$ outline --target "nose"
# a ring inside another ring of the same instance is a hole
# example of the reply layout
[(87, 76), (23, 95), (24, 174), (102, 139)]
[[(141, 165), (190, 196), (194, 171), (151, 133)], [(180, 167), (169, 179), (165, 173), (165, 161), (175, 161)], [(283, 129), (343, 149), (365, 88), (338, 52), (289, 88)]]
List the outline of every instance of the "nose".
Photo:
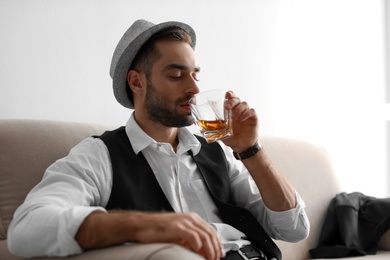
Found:
[(191, 78), (188, 83), (187, 88), (187, 94), (191, 95), (195, 95), (199, 93), (200, 91), (197, 80), (195, 79), (197, 78), (192, 77)]

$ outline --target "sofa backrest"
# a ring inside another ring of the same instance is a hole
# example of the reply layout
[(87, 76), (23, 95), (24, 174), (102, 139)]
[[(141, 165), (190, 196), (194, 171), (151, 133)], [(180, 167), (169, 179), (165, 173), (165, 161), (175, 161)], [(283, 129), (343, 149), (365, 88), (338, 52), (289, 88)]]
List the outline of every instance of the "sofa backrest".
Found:
[(70, 149), (84, 138), (89, 136), (103, 133), (109, 127), (101, 125), (96, 125), (80, 123), (38, 120), (3, 120), (0, 120), (0, 240), (6, 239), (8, 227), (13, 217), (14, 212), (18, 206), (22, 203), (27, 194), (41, 179), (46, 168), (56, 160), (67, 155)]
[(332, 166), (330, 159), (326, 151), (321, 147), (304, 141), (273, 137), (269, 138), (263, 138), (261, 142), (268, 155), (276, 166), (287, 178), (298, 192), (305, 202), (306, 206), (305, 210), (309, 218), (311, 227), (309, 237), (305, 240), (298, 243), (289, 243), (278, 241), (276, 242), (283, 252), (284, 259), (309, 259), (309, 250), (317, 246), (318, 240), (320, 233), (330, 201), (336, 194), (342, 191), (334, 172)]

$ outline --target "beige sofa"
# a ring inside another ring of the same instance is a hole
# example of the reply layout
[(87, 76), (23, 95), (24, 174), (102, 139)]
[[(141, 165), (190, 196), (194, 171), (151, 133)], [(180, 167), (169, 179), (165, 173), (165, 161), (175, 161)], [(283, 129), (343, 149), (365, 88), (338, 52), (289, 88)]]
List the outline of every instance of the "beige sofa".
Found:
[[(30, 189), (39, 181), (46, 168), (58, 158), (65, 156), (71, 147), (87, 136), (101, 133), (109, 128), (101, 125), (53, 121), (33, 120), (0, 120), (0, 260), (19, 259), (10, 254), (7, 248), (7, 230), (15, 210), (23, 201)], [(320, 147), (302, 141), (273, 137), (263, 137), (261, 141), (270, 157), (276, 165), (288, 178), (293, 184), (306, 202), (306, 210), (311, 223), (311, 231), (308, 239), (296, 244), (277, 241), (283, 253), (283, 259), (292, 260), (309, 259), (308, 249), (315, 248), (327, 208), (331, 199), (342, 190), (333, 171), (331, 163), (325, 150)], [(127, 259), (129, 246), (124, 245), (98, 250), (94, 250), (68, 258), (77, 259)], [(390, 230), (382, 238), (380, 242), (380, 250), (377, 255), (353, 258), (347, 259), (390, 259), (390, 247)]]

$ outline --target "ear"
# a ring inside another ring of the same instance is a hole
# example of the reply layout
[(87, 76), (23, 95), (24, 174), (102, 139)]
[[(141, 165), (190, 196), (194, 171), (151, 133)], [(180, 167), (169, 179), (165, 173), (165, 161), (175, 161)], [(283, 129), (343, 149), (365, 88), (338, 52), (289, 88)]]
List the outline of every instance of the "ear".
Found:
[(130, 70), (128, 73), (127, 77), (127, 81), (131, 89), (134, 93), (139, 93), (141, 90), (142, 92), (143, 85), (144, 87), (142, 73), (139, 72), (135, 70)]

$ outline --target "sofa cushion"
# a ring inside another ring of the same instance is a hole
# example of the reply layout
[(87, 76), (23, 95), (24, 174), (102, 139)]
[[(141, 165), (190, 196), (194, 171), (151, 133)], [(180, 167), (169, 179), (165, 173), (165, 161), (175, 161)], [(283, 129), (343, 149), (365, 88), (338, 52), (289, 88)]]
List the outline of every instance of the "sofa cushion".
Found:
[(341, 192), (341, 188), (333, 170), (331, 161), (326, 151), (322, 147), (303, 141), (285, 138), (271, 137), (261, 138), (261, 142), (268, 155), (276, 166), (287, 178), (292, 184), (304, 200), (306, 205), (305, 209), (309, 219), (311, 227), (309, 237), (305, 240), (298, 243), (290, 243), (279, 241), (276, 242), (283, 252), (283, 259), (309, 259), (309, 250), (313, 248), (317, 245), (320, 232), (328, 206), (331, 200), (337, 193)]

